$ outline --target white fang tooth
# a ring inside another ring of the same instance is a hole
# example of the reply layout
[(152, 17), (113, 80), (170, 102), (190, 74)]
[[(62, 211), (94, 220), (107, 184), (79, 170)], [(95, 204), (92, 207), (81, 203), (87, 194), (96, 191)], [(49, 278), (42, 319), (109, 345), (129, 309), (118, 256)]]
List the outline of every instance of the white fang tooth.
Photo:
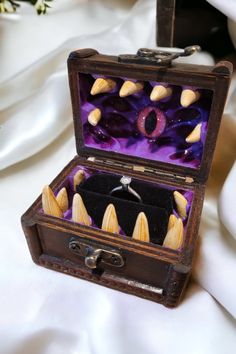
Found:
[(197, 124), (195, 128), (193, 130), (188, 136), (186, 139), (186, 142), (189, 143), (194, 143), (200, 141), (201, 135), (201, 131), (202, 123), (198, 123), (200, 124)]
[(96, 79), (90, 91), (91, 95), (94, 95), (102, 93), (107, 93), (113, 90), (116, 86), (116, 82), (113, 80), (111, 79), (100, 78)]
[(187, 203), (188, 203), (186, 198), (180, 193), (178, 191), (174, 191), (174, 198), (176, 205), (178, 213), (181, 218), (185, 218), (187, 215)]
[(78, 193), (76, 193), (73, 198), (72, 207), (72, 220), (86, 226), (91, 226), (91, 219), (88, 214), (85, 206), (81, 197)]
[(144, 212), (140, 212), (138, 215), (133, 232), (132, 238), (136, 239), (141, 241), (148, 242), (150, 241), (149, 230), (148, 222), (146, 216)]
[(103, 217), (101, 229), (105, 231), (118, 234), (119, 232), (119, 226), (115, 208), (113, 204), (109, 204), (106, 209)]
[(96, 126), (99, 122), (102, 116), (101, 111), (99, 108), (96, 108), (90, 112), (88, 116), (88, 121), (91, 125)]
[(74, 176), (73, 178), (74, 190), (75, 192), (76, 190), (76, 186), (80, 184), (84, 179), (85, 178), (85, 174), (83, 170), (78, 170)]
[(47, 184), (46, 186), (44, 186), (42, 193), (42, 204), (43, 210), (45, 214), (61, 218), (63, 217), (63, 214), (61, 208), (60, 208), (52, 190), (51, 189)]
[(158, 85), (154, 86), (150, 95), (150, 100), (153, 101), (158, 101), (166, 98), (172, 95), (172, 89), (170, 87), (166, 87), (162, 85)]
[(168, 231), (163, 243), (163, 246), (166, 247), (176, 250), (180, 248), (182, 246), (183, 242), (183, 237), (184, 233), (183, 224), (182, 220), (180, 218), (178, 219), (177, 219), (173, 227)]
[(200, 96), (200, 93), (197, 91), (189, 89), (184, 89), (181, 94), (180, 102), (182, 106), (183, 107), (187, 108), (189, 106), (199, 100)]
[(169, 231), (174, 225), (177, 219), (177, 217), (173, 214), (171, 214), (169, 218), (168, 227), (167, 231), (168, 230)]
[(63, 212), (66, 212), (68, 209), (69, 205), (67, 191), (65, 187), (63, 187), (58, 193), (56, 197), (57, 202), (60, 208)]
[(145, 83), (139, 82), (135, 82), (137, 83), (130, 81), (125, 81), (122, 86), (119, 92), (119, 96), (121, 97), (125, 97), (139, 92), (139, 91), (143, 90), (144, 84)]

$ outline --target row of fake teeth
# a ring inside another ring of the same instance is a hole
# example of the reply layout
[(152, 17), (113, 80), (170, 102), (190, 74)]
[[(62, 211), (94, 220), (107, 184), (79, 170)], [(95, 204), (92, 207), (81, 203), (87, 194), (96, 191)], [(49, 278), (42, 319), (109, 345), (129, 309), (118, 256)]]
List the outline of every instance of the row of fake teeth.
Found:
[[(170, 215), (167, 232), (167, 233), (162, 246), (177, 250), (181, 247), (183, 243), (184, 231), (182, 219), (186, 217), (187, 200), (183, 195), (176, 191), (175, 190), (174, 196), (180, 218), (177, 218), (174, 214)], [(67, 191), (64, 186), (58, 193), (56, 197), (49, 186), (44, 186), (42, 194), (42, 206), (45, 214), (60, 218), (63, 218), (63, 214), (68, 210), (69, 206)], [(75, 193), (73, 198), (72, 207), (72, 221), (88, 226), (92, 226), (92, 220), (88, 213), (81, 197), (78, 193)], [(115, 208), (113, 204), (109, 204), (106, 209), (103, 218), (101, 229), (108, 232), (119, 234), (120, 229)], [(145, 213), (142, 212), (138, 214), (132, 236), (133, 239), (145, 242), (150, 242), (149, 229), (148, 222)]]
[[(185, 139), (187, 143), (195, 143), (201, 140), (201, 133), (202, 123), (198, 123), (200, 124), (197, 124), (190, 134)], [(88, 121), (91, 125), (95, 126), (98, 124), (102, 117), (102, 113), (100, 109), (98, 108), (94, 108), (88, 115)]]
[[(66, 189), (62, 188), (56, 198), (53, 192), (49, 186), (45, 186), (42, 195), (42, 205), (45, 214), (56, 217), (63, 218), (63, 213), (68, 209), (68, 198), (65, 197), (66, 193)], [(184, 230), (181, 218), (177, 218), (173, 213), (169, 219), (169, 220), (167, 233), (162, 246), (177, 250), (182, 247), (183, 241)], [(92, 219), (88, 214), (86, 208), (80, 195), (76, 193), (73, 198), (72, 207), (72, 221), (88, 226), (92, 226)], [(120, 229), (115, 208), (113, 204), (109, 204), (105, 211), (102, 222), (101, 230), (115, 234), (119, 234)], [(140, 212), (137, 217), (132, 236), (133, 239), (145, 242), (150, 242), (148, 221), (144, 212)], [(67, 202), (64, 202), (66, 198)]]
[[(69, 206), (69, 201), (67, 191), (65, 187), (64, 187), (60, 189), (55, 198), (54, 194), (51, 189), (47, 184), (43, 189), (42, 194), (42, 204), (43, 210), (45, 214), (61, 218), (63, 218), (63, 213), (64, 213), (68, 210)], [(85, 178), (85, 174), (83, 170), (78, 170), (75, 174), (73, 178), (73, 190), (76, 191), (76, 186), (80, 184)]]
[[(174, 190), (173, 194), (176, 207), (178, 214), (180, 218), (185, 219), (187, 215), (187, 206), (188, 202), (186, 198), (179, 192)], [(85, 180), (85, 174), (84, 170), (80, 169), (74, 174), (73, 179), (73, 189), (76, 193), (76, 189), (81, 183), (81, 182)], [(67, 195), (61, 194), (62, 189), (66, 191), (65, 187), (64, 189), (63, 187), (59, 193), (58, 193), (56, 198), (60, 201), (63, 200), (63, 201), (67, 199), (67, 203), (65, 203), (65, 207), (67, 206), (66, 210), (63, 206), (64, 213), (68, 208), (68, 200)]]
[[(185, 219), (187, 216), (187, 208), (188, 202), (186, 198), (179, 192), (178, 191), (174, 191), (173, 194), (177, 212), (180, 218)], [(75, 174), (73, 178), (73, 188), (76, 193), (76, 187), (81, 184), (82, 180), (83, 182), (85, 178), (85, 175), (84, 170), (80, 169), (75, 173)], [(57, 196), (57, 198), (60, 197), (60, 191)]]
[[(102, 93), (108, 93), (114, 90), (116, 86), (116, 82), (111, 79), (98, 78), (95, 81), (90, 91), (91, 95), (96, 95)], [(120, 97), (126, 97), (142, 91), (144, 87), (144, 82), (133, 82), (128, 80), (123, 83), (120, 89), (119, 94)], [(153, 87), (150, 97), (151, 101), (157, 101), (165, 99), (171, 96), (173, 92), (172, 88), (164, 85), (159, 84)], [(185, 108), (189, 106), (200, 99), (200, 92), (189, 88), (184, 88), (181, 94), (180, 101), (181, 106), (185, 107)]]

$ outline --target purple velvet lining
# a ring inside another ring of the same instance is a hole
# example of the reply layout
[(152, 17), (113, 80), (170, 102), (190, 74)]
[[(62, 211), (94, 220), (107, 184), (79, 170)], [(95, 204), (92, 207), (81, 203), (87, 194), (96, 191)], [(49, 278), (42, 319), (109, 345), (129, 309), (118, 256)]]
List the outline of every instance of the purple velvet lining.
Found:
[[(89, 93), (96, 78), (105, 76), (85, 74), (79, 74), (81, 106), (81, 116), (83, 127), (83, 133), (85, 146), (117, 153), (125, 155), (130, 155), (152, 160), (164, 162), (196, 169), (200, 167), (207, 130), (208, 122), (212, 99), (212, 91), (195, 87), (201, 95), (199, 100), (187, 108), (183, 108), (180, 104), (180, 96), (183, 88), (180, 86), (170, 85), (173, 91), (172, 96), (156, 103), (150, 100), (150, 94), (153, 86), (160, 84), (157, 82), (145, 82), (144, 89), (139, 93), (123, 98), (119, 98), (119, 91), (121, 86), (126, 78), (113, 78), (117, 83), (116, 88), (109, 93), (104, 93), (93, 96)], [(156, 138), (148, 138), (138, 131), (137, 122), (139, 112), (145, 108), (150, 106), (158, 109), (163, 112), (166, 118), (166, 125), (162, 134)], [(198, 123), (202, 123), (201, 134), (201, 141), (191, 144), (184, 141)], [(102, 113), (102, 118), (96, 127), (93, 126), (87, 122), (88, 115), (94, 108), (99, 108)], [(136, 80), (129, 79), (131, 82)]]

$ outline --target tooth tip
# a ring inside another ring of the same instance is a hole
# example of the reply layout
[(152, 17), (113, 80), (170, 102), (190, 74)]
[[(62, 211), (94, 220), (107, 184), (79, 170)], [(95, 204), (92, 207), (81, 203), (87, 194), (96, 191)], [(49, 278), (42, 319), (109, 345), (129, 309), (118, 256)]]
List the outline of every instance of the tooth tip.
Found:
[(73, 197), (74, 202), (75, 201), (77, 201), (81, 202), (82, 200), (82, 198), (79, 193), (75, 193)]
[(62, 211), (65, 212), (68, 208), (69, 207), (67, 191), (65, 187), (61, 188), (56, 197), (57, 202)]
[(144, 212), (140, 212), (137, 217), (133, 232), (132, 238), (136, 239), (141, 241), (148, 242), (150, 241), (149, 230), (148, 221), (146, 216)]
[(122, 86), (119, 92), (119, 96), (121, 97), (125, 97), (129, 95), (130, 90), (133, 86), (133, 82), (129, 81), (125, 81)]
[(115, 211), (115, 208), (113, 204), (111, 203), (107, 206), (107, 210), (111, 210)]
[(94, 82), (90, 92), (91, 95), (95, 95), (98, 94), (104, 85), (105, 81), (103, 78), (97, 78)]
[(147, 220), (146, 216), (144, 212), (140, 212), (138, 215), (138, 217), (140, 220), (144, 220), (147, 221)]
[(44, 195), (49, 195), (54, 197), (54, 194), (50, 186), (49, 185), (45, 185), (43, 188), (42, 193)]
[(87, 212), (87, 210), (85, 206), (82, 198), (80, 194), (79, 193), (75, 193), (73, 197), (72, 206), (72, 220), (79, 223), (83, 225), (90, 226), (92, 225), (91, 219)]
[(172, 228), (177, 220), (177, 217), (173, 214), (171, 214), (169, 218), (168, 225), (168, 231)]
[(91, 95), (95, 95), (101, 93), (107, 93), (111, 91), (115, 88), (116, 84), (115, 80), (102, 78), (97, 78), (93, 84), (92, 89), (91, 87), (90, 93)]
[(84, 175), (84, 171), (82, 170), (78, 170), (77, 172), (76, 170), (75, 176), (78, 175)]
[(62, 193), (62, 194), (66, 192), (66, 188), (64, 187), (62, 187), (58, 193), (58, 194), (61, 193)]
[(105, 231), (118, 234), (119, 232), (119, 226), (117, 217), (116, 210), (113, 204), (111, 202), (107, 207), (104, 213), (101, 229), (104, 231)]
[(45, 185), (43, 188), (43, 192), (47, 192), (51, 190), (51, 189), (49, 185)]
[(181, 94), (180, 102), (182, 107), (186, 108), (190, 106), (192, 104), (196, 102), (200, 97), (200, 93), (197, 91), (196, 91), (189, 89), (184, 89)]
[(98, 108), (96, 108), (90, 112), (88, 116), (88, 121), (91, 125), (96, 126), (101, 119), (101, 110)]
[(196, 125), (196, 126), (188, 136), (186, 139), (185, 139), (187, 143), (194, 143), (200, 141), (201, 137), (201, 130), (202, 124), (200, 123)]
[(141, 82), (135, 82), (137, 83), (130, 81), (125, 81), (120, 89), (119, 94), (119, 96), (123, 98), (136, 93), (142, 90), (143, 88), (143, 83)]
[(185, 218), (187, 215), (187, 204), (188, 202), (186, 198), (179, 192), (178, 191), (174, 191), (174, 199), (176, 204), (177, 210), (178, 213), (181, 218)]
[(45, 214), (61, 218), (63, 215), (61, 208), (60, 208), (52, 190), (49, 185), (45, 185), (43, 188), (42, 195), (42, 207)]
[(76, 186), (80, 184), (84, 179), (85, 178), (85, 174), (84, 170), (78, 170), (75, 174), (73, 178), (74, 190), (75, 192), (76, 190)]
[(160, 85), (155, 85), (157, 86), (154, 86), (150, 95), (150, 100), (153, 101), (158, 101), (164, 99), (168, 97), (172, 94), (172, 90), (171, 88)]
[(67, 191), (65, 187), (62, 187), (58, 193), (59, 195), (59, 193), (64, 194), (66, 193), (67, 195)]
[(183, 244), (183, 237), (184, 231), (182, 219), (178, 218), (175, 223), (172, 227), (167, 233), (162, 246), (176, 250), (181, 248)]

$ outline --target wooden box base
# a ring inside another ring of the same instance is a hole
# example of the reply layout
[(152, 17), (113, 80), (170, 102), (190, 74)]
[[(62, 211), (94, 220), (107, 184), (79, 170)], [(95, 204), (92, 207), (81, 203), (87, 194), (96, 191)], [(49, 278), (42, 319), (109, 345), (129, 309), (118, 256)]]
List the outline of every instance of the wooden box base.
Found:
[[(204, 187), (197, 185), (184, 186), (194, 191), (194, 197), (186, 230), (185, 243), (181, 251), (170, 250), (159, 245), (147, 244), (124, 236), (116, 235), (91, 227), (87, 227), (70, 221), (57, 218), (46, 215), (41, 212), (41, 199), (40, 196), (22, 217), (22, 224), (26, 237), (33, 261), (39, 265), (84, 279), (118, 290), (157, 302), (169, 307), (174, 307), (179, 303), (191, 271), (191, 265), (203, 199)], [(102, 263), (95, 269), (88, 268), (85, 263), (85, 257), (73, 253), (69, 247), (71, 241), (81, 242), (97, 249), (103, 248), (119, 252), (124, 260), (124, 267), (119, 267)], [(52, 191), (58, 190), (72, 170), (78, 165), (118, 174), (122, 173), (121, 168), (107, 167), (103, 166), (99, 163), (87, 161), (85, 158), (75, 157), (51, 184)], [(179, 187), (176, 183), (169, 181), (164, 181), (160, 178), (147, 175), (143, 176), (141, 172), (129, 172), (132, 177), (146, 181)]]

